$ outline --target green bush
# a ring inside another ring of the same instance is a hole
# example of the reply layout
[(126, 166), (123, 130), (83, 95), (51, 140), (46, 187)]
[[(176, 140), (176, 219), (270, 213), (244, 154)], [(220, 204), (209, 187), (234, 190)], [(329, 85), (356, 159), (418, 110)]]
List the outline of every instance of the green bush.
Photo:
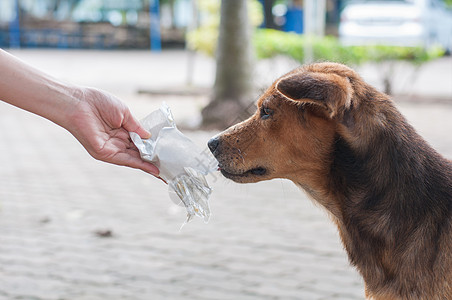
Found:
[(369, 61), (378, 63), (386, 61), (392, 61), (401, 60), (408, 61), (414, 64), (419, 65), (430, 60), (443, 56), (445, 54), (445, 50), (440, 47), (434, 47), (427, 49), (420, 47), (405, 47), (399, 46), (377, 45), (371, 45), (367, 46), (358, 46), (350, 47), (354, 52), (359, 51), (363, 54), (363, 61)]
[(444, 50), (440, 48), (436, 47), (427, 50), (420, 47), (387, 46), (383, 45), (355, 46), (345, 46), (341, 45), (338, 39), (332, 36), (322, 37), (312, 37), (290, 33), (267, 29), (258, 29), (254, 36), (254, 42), (257, 58), (270, 58), (279, 55), (287, 56), (301, 63), (304, 62), (305, 49), (306, 43), (310, 43), (312, 49), (314, 61), (331, 61), (338, 62), (350, 65), (358, 65), (367, 62), (375, 62), (379, 63), (384, 61), (401, 60), (409, 61), (415, 64), (419, 64), (444, 55)]
[[(349, 65), (359, 65), (366, 62), (374, 62), (379, 63), (385, 61), (405, 60), (418, 65), (433, 59), (443, 56), (445, 52), (443, 48), (437, 47), (426, 49), (419, 47), (410, 47), (379, 45), (357, 46), (347, 46), (341, 45), (338, 39), (332, 36), (320, 37), (308, 36), (268, 29), (256, 29), (253, 36), (253, 41), (255, 48), (257, 58), (262, 59), (274, 57), (279, 55), (289, 57), (301, 63), (304, 63), (306, 42), (312, 47), (313, 61), (330, 61), (343, 63)], [(188, 44), (189, 48), (202, 52), (210, 56), (214, 56), (216, 44), (218, 37), (218, 28), (214, 26), (206, 26), (190, 33), (188, 37)]]
[(314, 61), (333, 61), (348, 64), (357, 64), (362, 59), (363, 55), (359, 55), (361, 51), (351, 51), (346, 47), (342, 46), (335, 37), (328, 36), (326, 37), (318, 37), (301, 35), (293, 33), (289, 33), (268, 29), (260, 29), (255, 32), (253, 39), (257, 57), (262, 59), (269, 58), (279, 55), (287, 56), (301, 63), (304, 63), (305, 53), (305, 48), (308, 42), (312, 49)]
[(216, 48), (218, 37), (218, 28), (203, 27), (188, 33), (186, 38), (187, 46), (189, 49), (197, 51), (205, 54), (211, 57), (215, 55)]

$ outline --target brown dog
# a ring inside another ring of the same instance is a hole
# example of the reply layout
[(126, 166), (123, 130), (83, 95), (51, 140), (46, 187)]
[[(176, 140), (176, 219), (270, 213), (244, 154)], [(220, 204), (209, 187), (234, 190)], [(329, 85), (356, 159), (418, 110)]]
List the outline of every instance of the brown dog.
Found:
[(254, 182), (276, 178), (287, 178), (306, 190), (308, 194), (330, 212), (338, 228), (350, 260), (365, 279), (367, 299), (386, 299), (439, 300), (452, 299), (452, 163), (441, 156), (421, 138), (398, 111), (390, 99), (367, 84), (351, 69), (343, 65), (332, 63), (320, 63), (301, 67), (281, 77), (258, 100), (258, 110), (251, 118), (227, 130), (209, 141), (209, 147), (219, 162), (219, 168), (224, 176), (240, 183)]

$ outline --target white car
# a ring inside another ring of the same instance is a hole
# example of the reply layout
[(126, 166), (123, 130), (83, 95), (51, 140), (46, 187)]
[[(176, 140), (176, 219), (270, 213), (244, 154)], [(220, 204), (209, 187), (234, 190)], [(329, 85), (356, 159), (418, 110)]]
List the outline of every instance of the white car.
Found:
[(339, 26), (339, 38), (343, 44), (350, 45), (382, 44), (387, 45), (414, 46), (430, 47), (434, 45), (439, 45), (445, 48), (449, 53), (452, 52), (452, 8), (445, 5), (444, 0), (394, 0), (366, 1), (363, 0), (359, 1), (348, 1), (341, 14), (341, 20)]

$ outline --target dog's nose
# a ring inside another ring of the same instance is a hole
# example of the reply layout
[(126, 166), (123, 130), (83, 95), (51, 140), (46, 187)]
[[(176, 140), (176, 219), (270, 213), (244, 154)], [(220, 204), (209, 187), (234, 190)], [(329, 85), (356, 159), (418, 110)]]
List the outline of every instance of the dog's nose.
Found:
[(218, 147), (220, 142), (219, 137), (215, 137), (211, 138), (208, 142), (208, 146), (211, 152), (214, 153), (215, 151)]

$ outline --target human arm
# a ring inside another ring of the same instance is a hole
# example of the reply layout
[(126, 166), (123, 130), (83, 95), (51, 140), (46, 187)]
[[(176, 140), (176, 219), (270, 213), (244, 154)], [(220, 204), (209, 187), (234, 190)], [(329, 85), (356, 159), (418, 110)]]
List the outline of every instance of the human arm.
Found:
[(27, 65), (8, 53), (0, 49), (0, 100), (41, 116), (55, 123), (68, 130), (83, 145), (90, 155), (99, 160), (119, 165), (140, 169), (158, 177), (158, 168), (147, 162), (142, 161), (138, 151), (131, 141), (128, 132), (135, 132), (143, 138), (148, 138), (150, 135), (131, 114), (127, 106), (115, 97), (100, 90), (63, 83)]

